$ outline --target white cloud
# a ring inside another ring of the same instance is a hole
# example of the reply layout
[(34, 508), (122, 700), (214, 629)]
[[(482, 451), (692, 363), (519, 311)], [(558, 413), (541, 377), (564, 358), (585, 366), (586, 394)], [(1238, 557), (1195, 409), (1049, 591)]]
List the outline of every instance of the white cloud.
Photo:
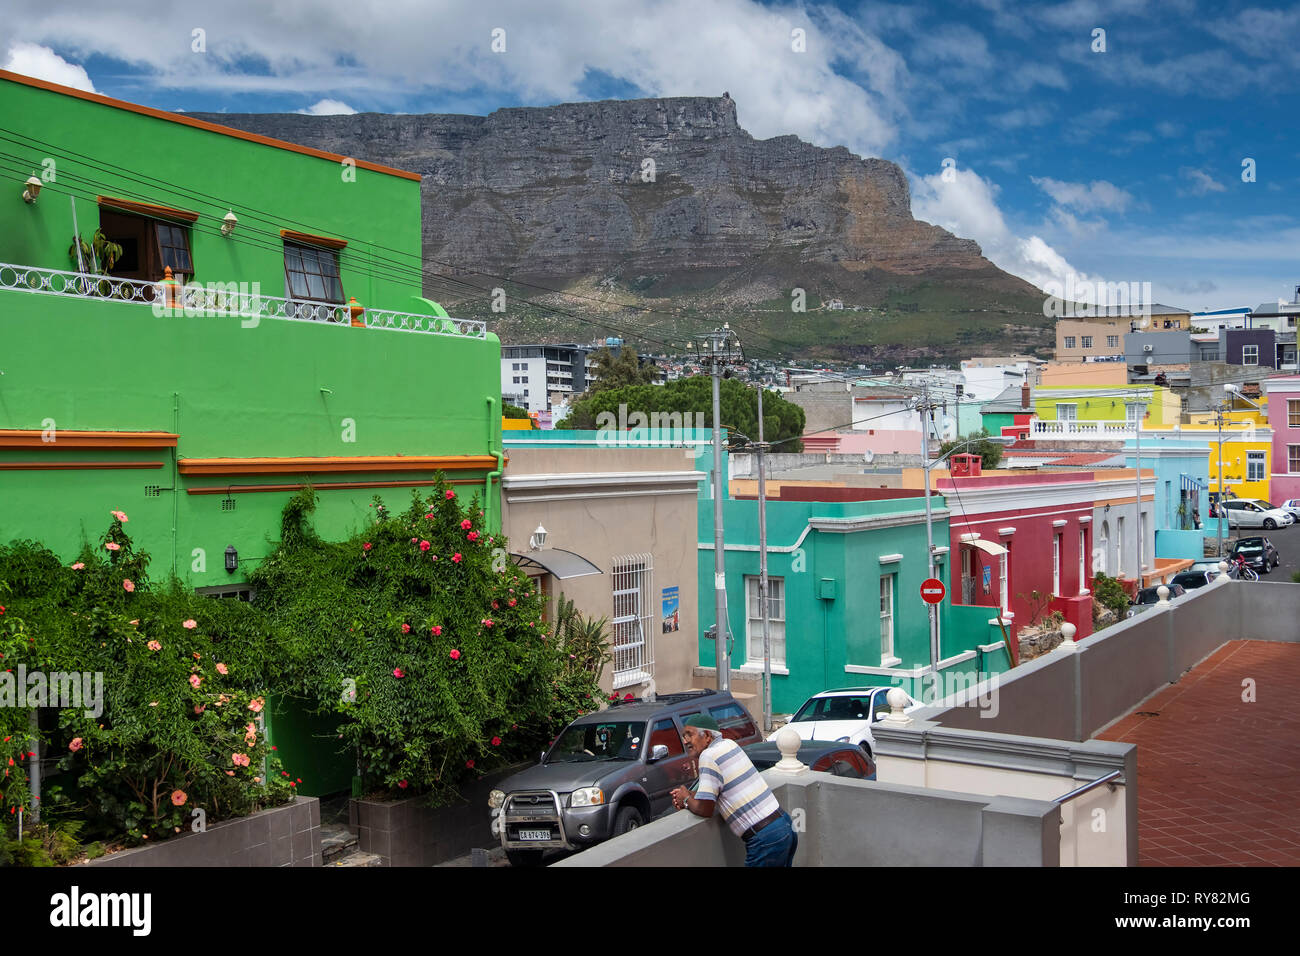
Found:
[(17, 42), (10, 47), (3, 68), (8, 71), (89, 92), (96, 92), (86, 70), (81, 66), (67, 62), (50, 48), (33, 43)]
[(1179, 171), (1180, 176), (1189, 181), (1190, 185), (1187, 191), (1193, 195), (1202, 196), (1212, 192), (1225, 192), (1227, 187), (1215, 180), (1203, 170), (1189, 167), (1182, 167)]
[(1089, 184), (1059, 181), (1048, 177), (1031, 177), (1032, 182), (1041, 188), (1060, 206), (1073, 208), (1080, 211), (1106, 210), (1123, 213), (1133, 202), (1135, 198), (1126, 191), (1105, 180), (1096, 180)]
[(315, 115), (352, 115), (358, 113), (355, 109), (340, 100), (324, 98), (307, 108), (296, 110), (298, 114)]
[(977, 241), (986, 257), (1004, 270), (1042, 288), (1049, 282), (1064, 283), (1067, 275), (1072, 273), (1076, 281), (1092, 278), (1072, 267), (1063, 256), (1036, 234), (1023, 238), (1012, 232), (997, 204), (997, 186), (970, 170), (956, 169), (954, 180), (945, 183), (942, 173), (916, 178), (913, 190), (913, 213), (916, 218), (937, 224), (957, 235)]
[[(737, 103), (741, 124), (758, 138), (793, 133), (819, 145), (844, 145), (864, 155), (878, 155), (897, 138), (897, 125), (907, 114), (901, 95), (908, 75), (903, 58), (855, 19), (828, 5), (771, 5), (738, 0), (608, 0), (595, 4), (578, 0), (507, 0), (489, 5), (422, 0), (319, 0), (305, 17), (300, 3), (268, 4), (261, 0), (230, 0), (192, 17), (192, 27), (205, 29), (206, 52), (192, 51), (190, 21), (158, 17), (155, 2), (124, 0), (97, 9), (92, 19), (72, 0), (47, 0), (10, 24), (25, 40), (52, 42), (83, 56), (102, 53), (141, 69), (150, 92), (185, 90), (292, 93), (347, 100), (368, 107), (408, 108), (410, 95), (462, 96), (488, 89), (526, 103), (547, 104), (584, 99), (593, 76), (608, 75), (651, 96), (719, 96), (726, 89)], [(805, 30), (806, 50), (793, 50), (792, 30)], [(493, 30), (504, 30), (505, 52), (493, 52)]]

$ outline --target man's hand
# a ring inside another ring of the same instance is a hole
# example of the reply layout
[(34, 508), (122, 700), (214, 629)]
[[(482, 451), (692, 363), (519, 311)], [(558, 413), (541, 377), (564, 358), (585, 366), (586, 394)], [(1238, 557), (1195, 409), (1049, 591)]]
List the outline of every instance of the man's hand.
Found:
[(690, 791), (684, 786), (680, 786), (671, 791), (671, 797), (675, 808), (679, 810), (687, 807), (687, 802), (691, 796)]

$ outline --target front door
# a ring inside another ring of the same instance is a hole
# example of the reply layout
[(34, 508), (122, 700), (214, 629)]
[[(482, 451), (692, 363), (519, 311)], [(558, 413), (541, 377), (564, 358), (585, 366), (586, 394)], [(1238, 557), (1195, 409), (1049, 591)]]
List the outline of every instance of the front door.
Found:
[(968, 546), (965, 550), (966, 558), (965, 567), (962, 577), (962, 604), (967, 605), (972, 605), (976, 603), (975, 596), (975, 585), (978, 568), (978, 562), (975, 549)]

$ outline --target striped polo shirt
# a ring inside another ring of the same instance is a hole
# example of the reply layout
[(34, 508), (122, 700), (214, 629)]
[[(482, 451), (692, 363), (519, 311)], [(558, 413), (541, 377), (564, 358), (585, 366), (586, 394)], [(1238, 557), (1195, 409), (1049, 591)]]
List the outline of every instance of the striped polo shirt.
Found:
[(779, 803), (758, 770), (734, 741), (723, 738), (717, 740), (704, 750), (698, 758), (699, 782), (695, 795), (699, 800), (715, 800), (719, 810), (733, 832), (739, 836), (751, 827), (780, 810)]

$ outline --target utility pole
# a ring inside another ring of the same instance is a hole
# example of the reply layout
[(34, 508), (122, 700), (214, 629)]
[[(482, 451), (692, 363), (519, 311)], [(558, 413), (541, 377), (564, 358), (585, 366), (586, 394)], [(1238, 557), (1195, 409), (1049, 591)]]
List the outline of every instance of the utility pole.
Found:
[[(928, 578), (935, 579), (935, 548), (933, 540), (933, 526), (931, 496), (930, 457), (928, 451), (929, 434), (927, 424), (933, 410), (929, 397), (928, 382), (922, 382), (922, 398), (917, 407), (921, 417), (923, 476), (923, 495), (925, 508), (927, 543)], [(940, 654), (938, 628), (937, 605), (927, 602), (929, 620), (931, 663), (932, 670), (937, 676)]]
[(772, 678), (770, 625), (768, 599), (768, 577), (766, 523), (766, 496), (764, 459), (766, 448), (763, 419), (763, 400), (764, 384), (760, 380), (758, 390), (758, 438), (757, 451), (759, 508), (758, 513), (759, 553), (760, 570), (759, 581), (759, 592), (762, 622), (764, 663), (763, 680), (763, 718), (764, 734), (772, 731), (772, 710), (771, 687)]
[(1141, 446), (1140, 442), (1141, 426), (1145, 405), (1134, 403), (1138, 413), (1134, 414), (1135, 436), (1135, 485), (1137, 557), (1137, 586), (1139, 590), (1144, 586), (1144, 580), (1142, 559), (1143, 553), (1143, 534), (1141, 480)]
[(727, 610), (723, 516), (724, 478), (722, 471), (722, 451), (720, 413), (720, 380), (724, 377), (730, 378), (730, 371), (723, 368), (732, 362), (732, 342), (735, 337), (725, 322), (723, 327), (703, 334), (700, 341), (699, 357), (701, 364), (709, 367), (712, 380), (712, 423), (715, 573), (714, 578), (715, 612), (715, 661), (717, 676), (717, 690), (730, 691), (730, 663), (728, 651), (729, 624)]
[(1216, 556), (1222, 559), (1224, 543), (1224, 522), (1225, 518), (1224, 497), (1223, 457), (1222, 452), (1224, 415), (1223, 402), (1215, 405), (1215, 413), (1217, 429), (1218, 459), (1219, 498), (1216, 510), (1217, 522), (1217, 535), (1216, 539), (1217, 549)]

